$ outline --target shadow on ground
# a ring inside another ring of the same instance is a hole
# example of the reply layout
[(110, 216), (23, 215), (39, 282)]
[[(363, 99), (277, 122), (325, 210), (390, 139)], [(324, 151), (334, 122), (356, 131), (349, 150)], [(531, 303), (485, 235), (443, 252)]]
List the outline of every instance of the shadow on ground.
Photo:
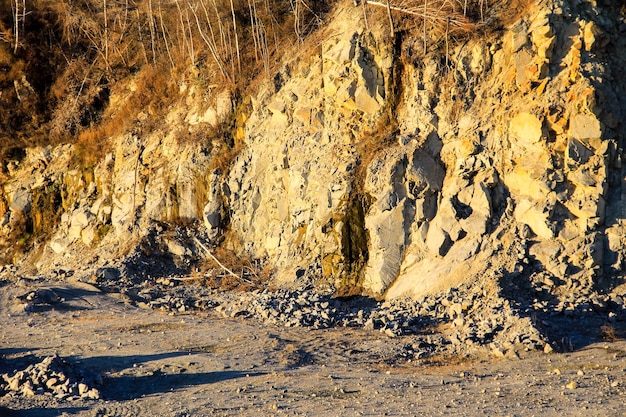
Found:
[(119, 401), (136, 399), (137, 398), (176, 390), (180, 388), (214, 383), (227, 380), (250, 376), (254, 376), (261, 375), (257, 373), (253, 374), (240, 371), (222, 371), (198, 373), (166, 374), (157, 371), (153, 375), (145, 376), (125, 376), (105, 378), (102, 390), (102, 393), (105, 399)]
[[(214, 383), (227, 380), (251, 376), (257, 376), (262, 374), (233, 370), (196, 373), (178, 369), (178, 373), (167, 373), (157, 368), (151, 371), (140, 366), (144, 363), (182, 356), (188, 356), (190, 352), (170, 352), (146, 355), (116, 356), (103, 356), (86, 358), (76, 357), (68, 357), (62, 358), (73, 371), (73, 378), (79, 382), (83, 381), (89, 385), (98, 388), (103, 399), (108, 400), (122, 401), (174, 391), (181, 388)], [(5, 355), (13, 355), (28, 351), (28, 349), (1, 349), (0, 354), (1, 371), (12, 374), (16, 371), (24, 369), (29, 365), (40, 362), (43, 358), (30, 353), (14, 358), (6, 359)], [(37, 408), (16, 411), (0, 408), (0, 417), (11, 416), (56, 416), (66, 413), (80, 412), (81, 408), (65, 408), (41, 409)], [(132, 372), (136, 370), (145, 374), (138, 375), (128, 373), (118, 374), (122, 371), (128, 370)]]
[[(606, 300), (600, 296), (608, 291), (595, 288), (586, 296), (581, 294), (578, 301), (564, 309), (561, 300), (551, 291), (541, 287), (533, 280), (534, 275), (529, 273), (522, 274), (512, 273), (504, 276), (501, 280), (502, 295), (510, 301), (520, 316), (530, 318), (534, 325), (554, 350), (561, 352), (569, 352), (581, 349), (596, 343), (609, 342), (626, 339), (626, 315), (622, 306), (611, 300)], [(566, 285), (561, 281), (558, 285)], [(559, 279), (551, 277), (554, 281)]]
[(0, 406), (0, 416), (5, 417), (57, 417), (76, 414), (83, 411), (87, 409), (83, 407), (52, 408), (44, 407), (33, 408), (26, 410), (13, 410)]
[(16, 297), (16, 299), (26, 304), (24, 310), (33, 313), (39, 313), (46, 312), (51, 310), (66, 311), (85, 310), (93, 307), (95, 305), (88, 298), (100, 295), (99, 291), (81, 288), (71, 287), (51, 287), (49, 288), (40, 288)]
[[(100, 375), (103, 383), (99, 388), (103, 398), (109, 400), (129, 400), (144, 396), (173, 391), (180, 388), (206, 384), (253, 375), (248, 372), (234, 370), (196, 373), (184, 371), (176, 374), (166, 373), (158, 369), (150, 371), (140, 368), (140, 364), (154, 361), (190, 355), (187, 351), (142, 355), (120, 356), (104, 356), (85, 358), (66, 358), (70, 362), (75, 364), (85, 371), (96, 375)], [(138, 368), (144, 372), (150, 372), (146, 375), (135, 375), (129, 374), (115, 375), (121, 371)]]

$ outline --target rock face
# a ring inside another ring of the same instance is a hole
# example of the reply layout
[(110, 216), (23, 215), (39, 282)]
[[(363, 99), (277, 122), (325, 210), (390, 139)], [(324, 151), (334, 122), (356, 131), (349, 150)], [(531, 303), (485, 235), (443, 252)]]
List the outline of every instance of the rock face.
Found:
[[(30, 224), (30, 233), (49, 228), (51, 239), (27, 261), (41, 270), (67, 262), (67, 257), (99, 251), (102, 258), (120, 256), (130, 246), (118, 247), (116, 242), (133, 243), (147, 233), (154, 220), (202, 219), (209, 242), (217, 243), (228, 228), (227, 242), (241, 254), (270, 263), (279, 282), (290, 283), (306, 276), (339, 288), (347, 286), (380, 297), (417, 297), (484, 276), (528, 280), (535, 273), (547, 274), (554, 283), (564, 279), (583, 294), (607, 285), (624, 266), (624, 172), (622, 167), (625, 111), (623, 71), (626, 61), (623, 18), (617, 6), (602, 2), (543, 0), (534, 5), (500, 32), (471, 39), (450, 52), (448, 68), (441, 68), (441, 58), (434, 53), (412, 63), (390, 38), (385, 24), (365, 26), (360, 8), (341, 3), (325, 30), (330, 34), (311, 56), (288, 62), (249, 97), (250, 109), (234, 115), (240, 121), (236, 135), (244, 148), (226, 169), (216, 169), (212, 163), (221, 150), (178, 142), (174, 126), (217, 125), (235, 111), (229, 95), (220, 92), (216, 107), (205, 111), (193, 103), (187, 110), (172, 110), (167, 127), (143, 137), (127, 134), (113, 139), (113, 151), (92, 169), (70, 170), (71, 146), (27, 150), (25, 157), (10, 167), (10, 178), (2, 187), (0, 203), (0, 236), (9, 242), (13, 231)], [(166, 244), (173, 256), (184, 256), (186, 248)], [(58, 202), (53, 210), (43, 210), (50, 199)], [(392, 118), (398, 129), (385, 125)]]

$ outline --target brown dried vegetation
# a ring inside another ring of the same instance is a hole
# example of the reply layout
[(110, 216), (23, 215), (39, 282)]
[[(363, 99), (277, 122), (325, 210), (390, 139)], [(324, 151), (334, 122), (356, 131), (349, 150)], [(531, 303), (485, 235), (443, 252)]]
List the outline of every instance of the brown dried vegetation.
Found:
[(232, 250), (227, 248), (222, 245), (212, 249), (212, 257), (205, 258), (198, 268), (197, 272), (198, 280), (202, 285), (211, 288), (228, 291), (232, 290), (243, 291), (250, 291), (256, 289), (263, 289), (268, 287), (268, 283), (273, 272), (269, 266), (263, 264), (258, 261), (251, 261), (238, 255)]
[(622, 339), (626, 336), (626, 332), (613, 325), (607, 323), (601, 326), (600, 331), (600, 336), (602, 340), (609, 342), (615, 342)]
[[(179, 82), (194, 79), (234, 90), (245, 88), (257, 75), (272, 75), (283, 51), (300, 42), (323, 23), (323, 17), (337, 0), (318, 1), (302, 0), (37, 0), (30, 1), (0, 0), (0, 104), (3, 108), (0, 118), (0, 156), (6, 156), (10, 149), (64, 142), (79, 142), (84, 148), (83, 154), (96, 159), (106, 147), (107, 138), (130, 128), (147, 129), (136, 116), (143, 111), (153, 117), (174, 103)], [(528, 8), (534, 0), (409, 0), (379, 1), (367, 0), (363, 6), (369, 19), (386, 19), (389, 14), (394, 31), (412, 35), (415, 50), (421, 44), (424, 50), (447, 47), (449, 42), (475, 32), (477, 28), (502, 26)], [(108, 109), (111, 92), (116, 83), (132, 76), (137, 80), (137, 88), (122, 108)]]
[[(271, 72), (283, 47), (298, 42), (319, 24), (328, 4), (306, 0), (50, 0), (19, 1), (0, 0), (0, 98), (3, 111), (0, 115), (0, 156), (6, 156), (12, 149), (63, 142), (78, 142), (85, 149), (80, 153), (96, 159), (105, 148), (108, 137), (130, 128), (150, 129), (142, 123), (149, 119), (159, 119), (158, 115), (174, 103), (180, 82), (206, 82), (232, 89), (245, 87), (256, 75)], [(110, 96), (117, 83), (132, 78), (137, 82), (133, 93), (120, 108), (108, 109)], [(139, 120), (137, 116), (143, 111), (147, 117)]]

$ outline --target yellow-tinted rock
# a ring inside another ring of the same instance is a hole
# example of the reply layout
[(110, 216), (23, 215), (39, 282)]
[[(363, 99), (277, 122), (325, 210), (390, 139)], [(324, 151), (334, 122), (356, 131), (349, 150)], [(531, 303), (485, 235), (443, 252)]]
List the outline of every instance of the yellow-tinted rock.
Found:
[(587, 139), (600, 138), (602, 134), (600, 122), (594, 114), (577, 114), (570, 119), (570, 135), (574, 138), (581, 140)]
[(457, 156), (460, 158), (466, 158), (477, 153), (478, 153), (479, 149), (478, 144), (475, 143), (475, 141), (468, 139), (464, 139), (459, 142), (457, 148)]
[(274, 114), (281, 114), (285, 112), (286, 108), (285, 103), (281, 100), (277, 98), (276, 98), (266, 107)]
[(532, 39), (533, 43), (537, 49), (538, 56), (542, 59), (549, 59), (552, 55), (552, 50), (556, 39), (549, 25), (547, 25), (542, 27), (538, 28), (532, 32)]
[(354, 98), (355, 104), (356, 109), (370, 115), (375, 114), (379, 110), (380, 106), (374, 97), (372, 97), (364, 86), (360, 86), (356, 89)]
[(328, 50), (324, 54), (324, 58), (331, 61), (336, 65), (340, 66), (346, 64), (350, 62), (354, 56), (355, 52), (355, 45), (351, 42), (344, 40), (342, 40)]
[(526, 166), (518, 166), (504, 177), (507, 187), (516, 192), (537, 201), (544, 199), (551, 191), (550, 186), (540, 179), (534, 177), (532, 172), (529, 171)]
[(583, 38), (584, 46), (586, 51), (591, 51), (596, 41), (597, 36), (601, 34), (601, 31), (593, 21), (589, 21), (585, 26), (583, 32)]
[(523, 49), (515, 54), (516, 83), (520, 89), (525, 91), (529, 89), (531, 80), (528, 73), (528, 69), (533, 63), (533, 56), (527, 49)]
[(311, 122), (311, 108), (309, 107), (300, 107), (293, 111), (293, 117), (294, 119), (299, 121), (304, 124), (307, 125)]
[(536, 204), (537, 203), (524, 199), (517, 204), (514, 214), (516, 221), (528, 225), (533, 232), (538, 236), (545, 239), (551, 239), (554, 237), (554, 233), (549, 223), (548, 214), (544, 209)]
[(520, 140), (532, 143), (538, 142), (542, 136), (542, 122), (535, 116), (529, 113), (523, 112), (517, 115), (511, 120), (510, 127), (510, 134)]

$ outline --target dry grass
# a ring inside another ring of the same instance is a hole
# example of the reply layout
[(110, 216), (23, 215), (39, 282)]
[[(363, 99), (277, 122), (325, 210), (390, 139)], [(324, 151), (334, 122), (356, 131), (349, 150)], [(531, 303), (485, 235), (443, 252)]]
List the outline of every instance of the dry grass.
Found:
[(452, 35), (459, 33), (466, 34), (476, 29), (477, 24), (473, 15), (477, 14), (483, 15), (482, 11), (485, 1), (473, 0), (466, 2), (446, 0), (400, 0), (390, 1), (388, 6), (386, 1), (373, 1), (369, 0), (367, 4), (384, 8), (388, 8), (393, 13), (410, 16), (423, 22), (430, 22), (438, 33), (441, 36), (446, 30)]
[(523, 15), (528, 13), (530, 8), (535, 4), (537, 0), (389, 0), (389, 6), (386, 0), (367, 0), (368, 9), (373, 9), (373, 20), (386, 20), (383, 11), (388, 11), (390, 25), (396, 34), (402, 34), (403, 41), (416, 55), (414, 59), (420, 58), (425, 54), (431, 52), (442, 52), (447, 53), (456, 44), (465, 40), (469, 37), (483, 34), (506, 27)]
[[(177, 80), (201, 79), (227, 86), (233, 91), (242, 90), (259, 74), (272, 75), (285, 49), (299, 43), (323, 23), (324, 14), (339, 0), (316, 1), (306, 0), (37, 0), (26, 2), (27, 14), (16, 16), (12, 11), (13, 0), (0, 0), (0, 67), (7, 67), (0, 74), (1, 105), (7, 110), (0, 117), (0, 155), (13, 148), (76, 141), (84, 147), (84, 154), (96, 157), (105, 150), (107, 138), (136, 123), (136, 112), (147, 108), (150, 115), (156, 115), (169, 105)], [(449, 43), (485, 28), (504, 26), (532, 6), (533, 0), (393, 0), (390, 4), (396, 29), (425, 50), (447, 48)], [(115, 81), (145, 72), (145, 83), (123, 109), (114, 109), (107, 115), (108, 97)], [(12, 92), (14, 81), (27, 78), (35, 93), (28, 101), (21, 100)], [(372, 19), (385, 19), (387, 1), (367, 1), (368, 13)], [(224, 136), (224, 132), (217, 130), (216, 136)], [(225, 163), (233, 157), (226, 154)]]
[(607, 324), (603, 324), (600, 329), (600, 336), (604, 341), (611, 342), (615, 342), (621, 340), (625, 335), (623, 330), (617, 328), (613, 325)]
[[(95, 159), (105, 151), (107, 138), (137, 124), (136, 113), (143, 110), (153, 119), (159, 119), (159, 112), (169, 106), (177, 81), (207, 80), (233, 90), (242, 89), (258, 74), (271, 74), (285, 46), (297, 43), (320, 24), (321, 17), (332, 1), (286, 0), (37, 0), (26, 2), (26, 15), (12, 13), (13, 0), (0, 0), (0, 105), (9, 110), (0, 116), (0, 155), (14, 148), (77, 141), (84, 149), (81, 153)], [(145, 85), (138, 85), (137, 92), (125, 105), (125, 109), (108, 109), (110, 91), (116, 82), (131, 75), (145, 79)], [(15, 95), (13, 83), (25, 77), (36, 92), (28, 103)], [(234, 135), (218, 130), (215, 136)]]
[[(221, 246), (212, 249), (212, 255), (218, 260), (220, 264), (210, 257), (205, 258), (198, 269), (198, 280), (201, 284), (210, 288), (228, 291), (232, 290), (243, 291), (251, 291), (257, 289), (263, 289), (268, 287), (268, 283), (272, 275), (273, 271), (269, 266), (259, 262), (254, 262), (249, 259), (240, 256), (232, 250)], [(224, 269), (224, 267), (235, 274), (234, 275)]]

